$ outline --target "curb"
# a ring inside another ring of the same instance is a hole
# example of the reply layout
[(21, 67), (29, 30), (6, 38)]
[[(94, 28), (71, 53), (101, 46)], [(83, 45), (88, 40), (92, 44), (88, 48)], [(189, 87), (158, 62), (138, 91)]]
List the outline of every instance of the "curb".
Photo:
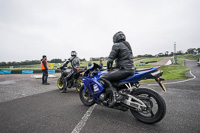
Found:
[[(193, 78), (189, 78), (184, 80), (175, 81), (163, 83), (165, 85), (170, 84), (174, 84), (181, 83), (189, 81), (196, 79), (196, 77), (191, 71), (190, 69), (190, 73), (192, 77)], [(157, 84), (146, 84), (150, 86), (153, 85), (159, 85)]]

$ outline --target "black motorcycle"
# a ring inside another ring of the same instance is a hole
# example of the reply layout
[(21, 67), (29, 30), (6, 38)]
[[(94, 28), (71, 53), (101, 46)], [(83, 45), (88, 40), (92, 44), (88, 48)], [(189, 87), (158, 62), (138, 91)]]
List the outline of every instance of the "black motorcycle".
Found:
[[(82, 69), (78, 68), (77, 71), (78, 72), (73, 72), (73, 71), (72, 67), (64, 67), (61, 69), (60, 67), (59, 70), (61, 71), (61, 75), (59, 79), (57, 81), (57, 85), (60, 90), (66, 89), (67, 91), (67, 88), (75, 87), (77, 91), (80, 91), (81, 86), (83, 85), (82, 80), (82, 74), (84, 71), (84, 69)], [(72, 76), (69, 76), (70, 75)]]

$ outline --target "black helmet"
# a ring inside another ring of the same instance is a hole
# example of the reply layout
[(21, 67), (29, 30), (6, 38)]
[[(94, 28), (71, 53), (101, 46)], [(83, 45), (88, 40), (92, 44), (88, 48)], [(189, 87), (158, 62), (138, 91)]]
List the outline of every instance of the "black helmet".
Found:
[(43, 55), (42, 58), (45, 58), (46, 56), (47, 55)]
[(125, 41), (126, 39), (125, 34), (122, 32), (120, 31), (116, 33), (113, 37), (113, 42), (116, 43), (121, 41)]
[(77, 54), (76, 51), (71, 51), (71, 56), (75, 56), (76, 58)]

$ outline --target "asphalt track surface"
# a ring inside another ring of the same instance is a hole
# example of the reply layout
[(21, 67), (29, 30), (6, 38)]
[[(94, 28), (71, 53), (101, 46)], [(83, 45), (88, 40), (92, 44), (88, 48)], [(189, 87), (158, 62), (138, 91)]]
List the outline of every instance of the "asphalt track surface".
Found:
[(164, 65), (172, 58), (170, 57), (165, 57), (164, 59), (158, 62), (152, 63), (149, 64), (153, 65)]
[[(68, 90), (68, 93), (63, 94), (57, 89), (56, 82), (56, 78), (48, 80), (52, 84), (48, 86), (41, 85), (41, 79), (37, 79), (31, 78), (31, 75), (0, 75), (0, 133), (29, 133), (27, 132), (36, 133), (71, 133), (85, 115), (89, 108), (83, 105), (80, 100), (78, 94), (75, 89)], [(149, 87), (157, 92), (165, 99), (167, 107), (166, 117), (158, 123), (154, 124), (145, 124), (140, 122), (131, 115), (130, 111), (124, 112), (100, 106), (100, 105), (95, 106), (93, 110), (86, 120), (80, 131), (82, 133), (151, 133), (191, 133), (199, 133), (200, 131), (200, 67), (198, 67), (194, 61), (186, 61), (186, 65), (190, 67), (192, 72), (196, 77), (194, 80), (188, 81), (182, 83), (166, 84), (167, 92), (163, 92), (158, 85), (150, 85), (144, 84), (140, 87)]]

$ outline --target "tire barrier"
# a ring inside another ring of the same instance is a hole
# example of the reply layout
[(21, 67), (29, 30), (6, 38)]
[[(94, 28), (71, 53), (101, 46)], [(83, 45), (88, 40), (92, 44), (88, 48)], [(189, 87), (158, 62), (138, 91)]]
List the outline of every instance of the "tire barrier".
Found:
[(33, 74), (33, 70), (22, 70), (22, 74)]
[[(29, 74), (42, 73), (42, 70), (0, 70), (0, 74)], [(48, 70), (48, 73), (58, 73), (62, 72), (58, 69), (54, 70)], [(80, 67), (81, 69), (85, 69), (85, 67)]]
[(0, 70), (0, 74), (11, 74), (11, 70)]
[(55, 70), (48, 70), (48, 73), (55, 73)]
[(134, 66), (143, 66), (147, 63), (145, 63), (136, 65)]
[[(40, 70), (0, 70), (0, 74), (29, 74), (42, 73), (42, 71)], [(61, 71), (57, 70), (48, 70), (48, 73), (58, 73)]]
[(158, 61), (154, 61), (142, 62), (142, 61), (139, 63), (146, 63), (144, 64), (154, 63)]

